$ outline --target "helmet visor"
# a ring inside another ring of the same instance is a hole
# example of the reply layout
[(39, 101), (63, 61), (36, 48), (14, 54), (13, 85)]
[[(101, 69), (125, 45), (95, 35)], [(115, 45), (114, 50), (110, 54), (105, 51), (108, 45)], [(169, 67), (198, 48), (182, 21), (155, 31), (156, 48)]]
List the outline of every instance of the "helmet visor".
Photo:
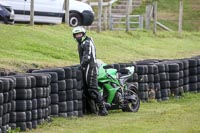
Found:
[(80, 38), (83, 37), (83, 33), (81, 32), (79, 33), (74, 34), (75, 39), (76, 38)]

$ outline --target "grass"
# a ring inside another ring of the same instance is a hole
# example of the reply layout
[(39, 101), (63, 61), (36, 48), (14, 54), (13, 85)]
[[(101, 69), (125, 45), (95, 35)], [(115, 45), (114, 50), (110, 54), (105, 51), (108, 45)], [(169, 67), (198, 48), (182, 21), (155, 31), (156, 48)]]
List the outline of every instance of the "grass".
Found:
[[(1, 52), (0, 56), (1, 64), (2, 66), (4, 64), (6, 68), (12, 67), (10, 68), (13, 69), (17, 68), (24, 69), (21, 67), (29, 67), (33, 66), (34, 67), (40, 66), (46, 67), (51, 66), (55, 64), (60, 65), (68, 64), (68, 65), (73, 63), (70, 62), (75, 62), (77, 56), (75, 52), (76, 50), (76, 46), (73, 42), (73, 40), (71, 34), (71, 30), (70, 32), (69, 28), (67, 32), (65, 31), (65, 26), (44, 26), (40, 25), (32, 27), (24, 25), (11, 26), (9, 25), (0, 25), (1, 32), (3, 32), (0, 36), (0, 46)], [(69, 31), (70, 33), (67, 34)]]
[[(2, 70), (17, 71), (23, 72), (30, 68), (38, 68), (57, 67), (78, 64), (79, 60), (77, 50), (77, 45), (74, 39), (73, 39), (71, 31), (73, 29), (63, 25), (36, 25), (32, 27), (27, 25), (6, 25), (0, 24), (0, 67)], [(200, 54), (200, 37), (200, 32), (184, 32), (181, 37), (175, 32), (160, 32), (159, 31), (157, 35), (153, 35), (151, 31), (132, 31), (127, 33), (123, 31), (104, 31), (100, 33), (96, 33), (95, 31), (89, 31), (86, 33), (90, 36), (92, 36), (95, 42), (97, 51), (97, 57), (103, 60), (107, 63), (129, 62), (144, 59), (163, 59), (182, 58), (194, 56)]]
[(31, 131), (28, 131), (28, 133), (67, 133), (108, 133), (112, 132), (119, 133), (142, 133), (146, 132), (151, 133), (187, 133), (200, 132), (200, 101), (199, 103), (200, 97), (200, 93), (196, 94), (186, 94), (182, 97), (180, 99), (176, 99), (172, 98), (168, 101), (162, 102), (158, 102), (154, 101), (147, 103), (141, 103), (139, 112), (135, 113), (130, 113), (119, 111), (121, 110), (110, 111), (109, 116), (103, 117), (93, 115), (85, 116), (81, 118), (53, 118), (53, 121), (50, 123), (46, 123)]
[[(178, 26), (179, 10), (179, 0), (159, 0), (158, 3), (158, 21), (162, 23), (172, 29), (176, 31), (178, 30)], [(200, 9), (199, 11), (200, 6), (196, 6), (200, 4), (198, 0), (183, 0), (184, 5), (183, 14), (183, 30), (190, 31), (199, 31), (200, 29), (199, 23), (200, 21)], [(144, 14), (145, 16), (145, 12), (146, 6), (144, 1), (143, 3), (140, 7), (133, 11), (133, 14)]]

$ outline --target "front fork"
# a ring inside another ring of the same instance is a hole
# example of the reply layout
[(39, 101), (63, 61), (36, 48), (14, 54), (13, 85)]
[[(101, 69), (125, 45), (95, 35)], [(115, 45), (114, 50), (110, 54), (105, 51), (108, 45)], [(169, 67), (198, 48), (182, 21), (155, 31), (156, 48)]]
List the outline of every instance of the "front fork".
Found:
[(98, 90), (102, 97), (103, 97), (103, 87), (98, 86)]
[(124, 85), (120, 85), (120, 87), (116, 93), (115, 96), (117, 100), (116, 103), (118, 104), (119, 108), (123, 108), (124, 107), (126, 103), (125, 102), (125, 90), (127, 89), (127, 85), (126, 84)]
[(120, 88), (121, 92), (120, 94), (121, 96), (119, 99), (120, 106), (123, 108), (124, 107), (126, 103), (125, 102), (125, 92), (127, 88), (127, 84), (123, 84), (125, 85), (121, 85), (121, 90)]

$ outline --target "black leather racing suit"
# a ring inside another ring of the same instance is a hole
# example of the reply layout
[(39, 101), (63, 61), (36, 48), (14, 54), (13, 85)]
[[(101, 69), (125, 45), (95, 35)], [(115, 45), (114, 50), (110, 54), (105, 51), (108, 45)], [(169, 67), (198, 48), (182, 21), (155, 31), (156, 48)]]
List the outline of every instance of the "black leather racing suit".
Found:
[(96, 61), (96, 49), (94, 43), (92, 39), (88, 37), (86, 37), (86, 39), (82, 42), (78, 44), (78, 49), (80, 61), (81, 66), (83, 75), (83, 79), (85, 82), (84, 87), (86, 91), (85, 93), (89, 95), (91, 99), (92, 99), (97, 103), (101, 104), (103, 101), (103, 99), (98, 91), (98, 87), (97, 74), (98, 73)]

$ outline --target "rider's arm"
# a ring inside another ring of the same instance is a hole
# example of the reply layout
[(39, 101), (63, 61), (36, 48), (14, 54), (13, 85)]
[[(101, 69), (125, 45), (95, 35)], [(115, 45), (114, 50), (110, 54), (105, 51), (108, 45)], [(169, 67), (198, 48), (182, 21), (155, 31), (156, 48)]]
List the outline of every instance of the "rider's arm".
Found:
[(89, 65), (89, 61), (91, 57), (91, 43), (90, 45), (91, 41), (89, 40), (87, 40), (82, 43), (82, 47), (84, 51), (83, 52), (83, 56), (81, 62), (81, 64), (84, 68), (88, 63)]

